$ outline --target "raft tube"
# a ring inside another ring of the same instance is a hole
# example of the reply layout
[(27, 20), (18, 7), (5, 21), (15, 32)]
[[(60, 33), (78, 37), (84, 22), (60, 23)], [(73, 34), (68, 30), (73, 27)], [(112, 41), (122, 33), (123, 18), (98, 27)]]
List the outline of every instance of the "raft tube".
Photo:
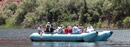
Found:
[(111, 31), (105, 31), (101, 32), (98, 32), (98, 34), (95, 39), (95, 41), (105, 41), (114, 33)]
[(83, 41), (88, 42), (94, 41), (92, 40), (97, 36), (98, 32), (90, 32), (92, 33), (88, 33), (74, 34), (69, 33), (65, 34), (42, 34), (42, 38), (39, 37), (41, 36), (37, 33), (34, 33), (30, 35), (30, 39), (33, 41), (81, 41), (79, 42)]
[(107, 39), (114, 33), (111, 31), (103, 31), (108, 35), (105, 35), (105, 39), (104, 37), (102, 41), (107, 41)]

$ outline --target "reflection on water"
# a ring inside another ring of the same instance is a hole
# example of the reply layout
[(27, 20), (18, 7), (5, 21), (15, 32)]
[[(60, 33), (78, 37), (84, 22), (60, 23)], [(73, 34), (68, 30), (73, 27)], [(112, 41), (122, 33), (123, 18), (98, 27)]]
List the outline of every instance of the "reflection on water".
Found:
[(32, 46), (43, 47), (43, 46), (54, 47), (129, 47), (129, 45), (114, 45), (108, 44), (111, 42), (107, 41), (102, 41), (98, 42), (32, 42)]
[(89, 46), (93, 46), (94, 47), (96, 45), (94, 43), (82, 42), (32, 42), (32, 45), (35, 46), (43, 46), (56, 47), (78, 47)]
[[(130, 30), (113, 30), (113, 35), (107, 40), (109, 41), (105, 41), (93, 42), (34, 42), (30, 41), (29, 36), (31, 34), (35, 32), (37, 32), (37, 30), (35, 29), (0, 29), (0, 47), (129, 47), (130, 45)], [(96, 31), (103, 31), (103, 28), (102, 30), (99, 29), (99, 30)]]
[[(90, 42), (32, 42), (32, 46), (33, 46), (37, 47), (35, 46), (41, 47), (45, 46), (52, 47), (130, 47), (130, 42), (129, 44), (130, 39), (129, 41), (130, 37), (129, 35), (131, 35), (129, 33), (131, 32), (128, 30), (113, 30), (114, 33), (113, 34), (108, 40), (109, 41), (104, 41)], [(97, 31), (101, 31), (103, 30), (99, 30)]]

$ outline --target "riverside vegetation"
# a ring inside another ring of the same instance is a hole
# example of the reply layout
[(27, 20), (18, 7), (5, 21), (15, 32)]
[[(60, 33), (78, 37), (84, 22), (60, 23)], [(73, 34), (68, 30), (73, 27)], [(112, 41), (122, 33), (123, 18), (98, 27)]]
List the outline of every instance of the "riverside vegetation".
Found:
[(68, 23), (72, 25), (77, 24), (83, 24), (85, 27), (88, 24), (90, 24), (94, 26), (96, 28), (130, 28), (130, 0), (22, 0), (22, 2), (20, 3), (7, 2), (9, 3), (5, 5), (0, 12), (0, 27), (3, 28), (35, 28), (40, 24), (45, 25), (47, 21), (51, 22), (53, 25), (57, 26), (62, 24), (65, 25)]

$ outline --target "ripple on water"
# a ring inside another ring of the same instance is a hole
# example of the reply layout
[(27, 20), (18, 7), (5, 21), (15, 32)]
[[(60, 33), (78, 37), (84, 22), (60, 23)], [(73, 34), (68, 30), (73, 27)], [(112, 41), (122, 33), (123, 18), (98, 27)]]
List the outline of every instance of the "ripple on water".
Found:
[[(130, 43), (130, 30), (111, 30), (113, 31), (113, 35), (107, 40), (109, 41), (105, 41), (93, 42), (31, 42), (29, 38), (29, 35), (35, 32), (37, 32), (37, 30), (35, 29), (0, 29), (0, 47), (46, 47), (44, 46), (53, 47), (129, 47)], [(100, 30), (96, 30), (99, 31), (103, 31), (103, 29), (98, 29)]]

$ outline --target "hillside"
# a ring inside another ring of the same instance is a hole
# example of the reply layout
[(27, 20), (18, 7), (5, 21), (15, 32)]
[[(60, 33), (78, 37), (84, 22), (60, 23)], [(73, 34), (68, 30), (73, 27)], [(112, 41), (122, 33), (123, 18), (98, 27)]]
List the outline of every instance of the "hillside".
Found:
[(6, 4), (9, 2), (14, 2), (19, 3), (23, 0), (0, 0), (0, 9)]
[(85, 27), (88, 24), (90, 24), (94, 26), (96, 28), (130, 28), (130, 0), (36, 0), (23, 0), (23, 1), (19, 3), (7, 2), (9, 3), (5, 5), (0, 12), (0, 24), (2, 28), (5, 27), (11, 27), (11, 28), (15, 26), (15, 27), (20, 26), (22, 28), (35, 28), (39, 25), (42, 24), (44, 26), (48, 21), (52, 23), (54, 26), (65, 25), (68, 23), (72, 25), (73, 26), (75, 24), (83, 24)]

